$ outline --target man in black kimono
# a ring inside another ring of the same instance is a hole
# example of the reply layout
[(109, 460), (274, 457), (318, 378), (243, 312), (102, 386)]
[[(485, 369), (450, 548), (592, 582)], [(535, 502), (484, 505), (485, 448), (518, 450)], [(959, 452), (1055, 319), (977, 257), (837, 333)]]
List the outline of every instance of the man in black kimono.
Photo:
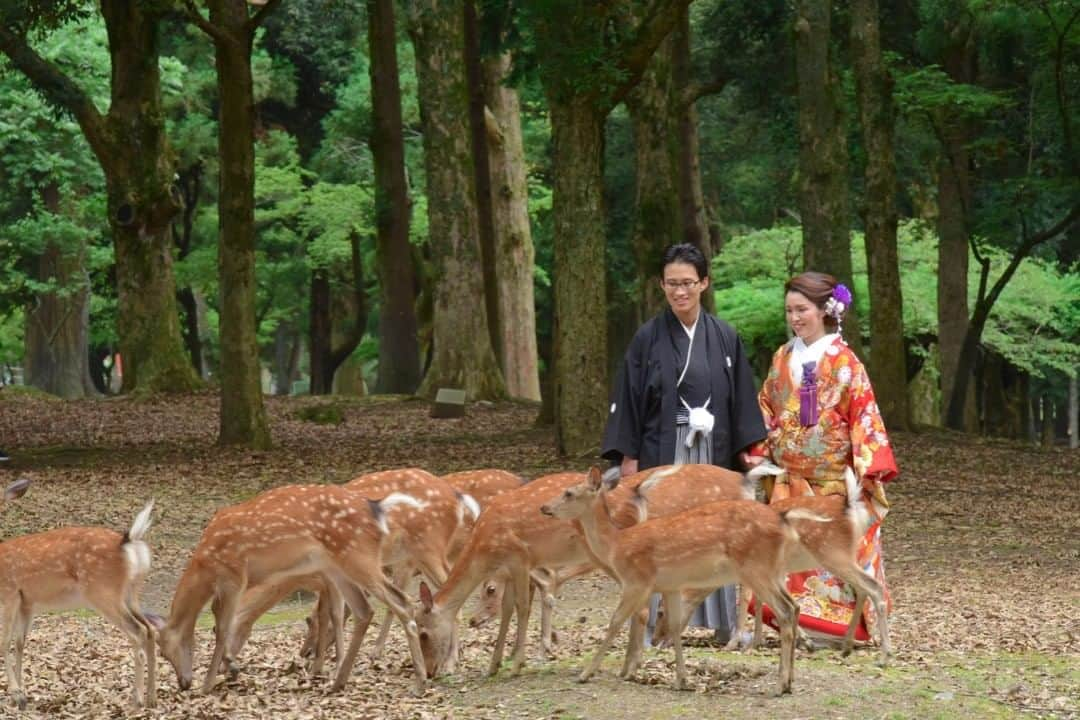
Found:
[[(729, 324), (703, 311), (699, 298), (709, 288), (708, 265), (698, 248), (686, 243), (670, 246), (664, 254), (662, 286), (670, 308), (641, 326), (630, 343), (617, 381), (602, 448), (602, 456), (621, 466), (623, 475), (665, 464), (705, 463), (733, 469), (751, 464), (745, 450), (766, 436), (753, 376), (739, 337)], [(736, 625), (734, 588), (730, 586), (713, 593), (695, 612), (691, 624), (715, 628), (717, 639), (725, 643)], [(650, 631), (656, 614), (650, 612)]]

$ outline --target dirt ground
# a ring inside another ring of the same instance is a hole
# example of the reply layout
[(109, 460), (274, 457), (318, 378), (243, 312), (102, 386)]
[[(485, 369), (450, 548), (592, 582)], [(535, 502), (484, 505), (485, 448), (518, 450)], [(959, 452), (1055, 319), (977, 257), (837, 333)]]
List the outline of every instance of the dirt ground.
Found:
[[(694, 689), (674, 691), (671, 653), (654, 649), (634, 683), (616, 678), (624, 644), (610, 653), (601, 673), (586, 685), (573, 680), (603, 631), (618, 594), (613, 582), (594, 574), (565, 586), (555, 611), (560, 642), (554, 659), (544, 659), (537, 641), (530, 645), (529, 665), (520, 677), (484, 676), (496, 628), (463, 629), (464, 661), (456, 676), (437, 680), (423, 698), (410, 698), (411, 672), (400, 629), (394, 628), (387, 657), (376, 662), (363, 653), (346, 690), (332, 695), (324, 678), (310, 678), (296, 658), (308, 604), (302, 597), (283, 605), (261, 621), (243, 657), (244, 673), (206, 696), (179, 692), (171, 668), (159, 664), (157, 709), (140, 711), (128, 709), (132, 672), (130, 649), (117, 630), (89, 612), (39, 616), (27, 644), (24, 676), (31, 707), (25, 714), (0, 704), (0, 717), (291, 718), (653, 718), (715, 716), (730, 718), (889, 718), (1080, 717), (1080, 452), (939, 432), (893, 434), (902, 476), (888, 488), (893, 508), (883, 527), (886, 569), (894, 603), (891, 626), (895, 657), (887, 669), (877, 668), (873, 647), (845, 659), (829, 650), (797, 654), (794, 693), (776, 698), (776, 642), (749, 654), (722, 652), (700, 630), (689, 634), (688, 662)], [(14, 459), (0, 470), (0, 483), (25, 475), (35, 482), (25, 498), (2, 508), (1, 538), (67, 525), (103, 525), (123, 531), (149, 497), (157, 502), (150, 538), (155, 563), (144, 592), (144, 607), (166, 615), (172, 590), (203, 527), (216, 509), (277, 485), (300, 482), (341, 482), (367, 471), (410, 465), (441, 473), (477, 467), (502, 467), (530, 477), (558, 470), (585, 470), (590, 459), (558, 459), (551, 429), (534, 425), (538, 407), (524, 403), (472, 404), (463, 420), (431, 420), (425, 402), (389, 397), (354, 400), (319, 398), (268, 399), (275, 450), (256, 452), (217, 448), (217, 397), (210, 393), (163, 400), (112, 399), (63, 403), (0, 388), (0, 444)], [(199, 680), (209, 656), (211, 617), (200, 622), (195, 678)], [(313, 412), (341, 422), (305, 421)]]

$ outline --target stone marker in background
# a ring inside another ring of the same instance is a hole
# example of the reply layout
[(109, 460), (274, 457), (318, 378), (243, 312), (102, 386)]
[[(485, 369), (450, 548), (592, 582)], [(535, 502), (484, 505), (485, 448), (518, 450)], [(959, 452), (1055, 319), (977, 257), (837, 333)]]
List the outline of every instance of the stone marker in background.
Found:
[(466, 392), (463, 390), (444, 388), (440, 388), (437, 393), (431, 412), (431, 418), (455, 418), (464, 416), (465, 402)]

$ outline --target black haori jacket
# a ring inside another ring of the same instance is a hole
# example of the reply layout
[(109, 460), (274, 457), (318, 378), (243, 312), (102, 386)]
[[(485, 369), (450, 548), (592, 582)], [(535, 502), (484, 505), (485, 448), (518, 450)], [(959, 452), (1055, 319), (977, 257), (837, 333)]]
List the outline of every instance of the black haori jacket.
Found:
[[(637, 457), (639, 470), (672, 463), (675, 455), (676, 413), (679, 403), (676, 385), (680, 371), (673, 338), (674, 333), (684, 333), (681, 323), (669, 308), (640, 327), (627, 349), (614, 391), (602, 447), (602, 455), (616, 464), (624, 457)], [(702, 333), (706, 346), (711, 378), (711, 399), (708, 409), (715, 416), (712, 435), (714, 464), (733, 469), (736, 453), (766, 436), (751, 370), (738, 335), (730, 325), (702, 310), (696, 333)]]

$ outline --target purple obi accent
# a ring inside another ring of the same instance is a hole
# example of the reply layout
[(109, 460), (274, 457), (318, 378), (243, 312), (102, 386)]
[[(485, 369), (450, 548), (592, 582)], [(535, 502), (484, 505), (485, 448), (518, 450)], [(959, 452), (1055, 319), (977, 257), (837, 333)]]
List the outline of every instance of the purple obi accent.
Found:
[(800, 403), (800, 423), (804, 428), (816, 425), (818, 421), (818, 412), (817, 391), (815, 370), (816, 362), (808, 362), (803, 364), (802, 384), (799, 389)]

